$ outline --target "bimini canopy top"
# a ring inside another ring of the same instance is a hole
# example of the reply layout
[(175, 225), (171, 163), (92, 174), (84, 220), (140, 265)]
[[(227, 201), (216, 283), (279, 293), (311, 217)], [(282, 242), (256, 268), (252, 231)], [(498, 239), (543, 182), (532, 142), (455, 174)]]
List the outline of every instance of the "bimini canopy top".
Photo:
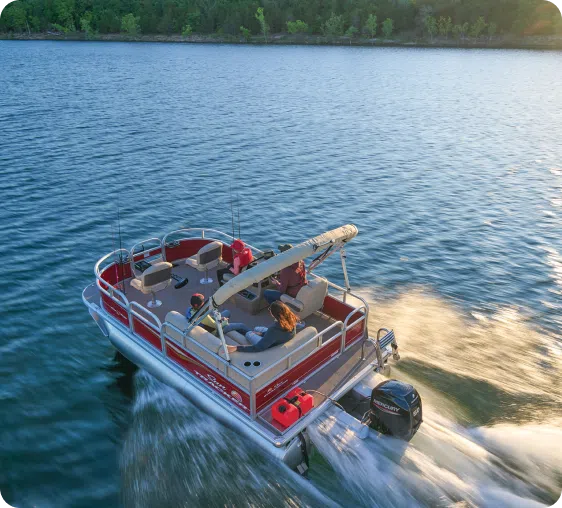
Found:
[(337, 247), (353, 239), (358, 233), (357, 227), (353, 225), (346, 225), (325, 233), (302, 243), (274, 257), (260, 263), (256, 266), (239, 274), (217, 290), (212, 299), (216, 306), (222, 305), (229, 298), (240, 291), (293, 264), (308, 257), (318, 253), (323, 248), (327, 248), (331, 246)]

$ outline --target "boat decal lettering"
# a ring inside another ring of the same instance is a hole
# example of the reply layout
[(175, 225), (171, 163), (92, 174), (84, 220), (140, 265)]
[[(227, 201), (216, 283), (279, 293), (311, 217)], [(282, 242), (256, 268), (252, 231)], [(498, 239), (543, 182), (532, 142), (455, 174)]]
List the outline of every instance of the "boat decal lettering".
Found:
[(273, 386), (268, 388), (266, 395), (282, 386), (288, 382), (288, 379), (284, 379), (283, 381), (279, 382), (278, 382)]
[(389, 405), (381, 401), (374, 399), (373, 400), (374, 405), (383, 411), (392, 414), (396, 414), (401, 410), (398, 407)]
[(216, 377), (211, 374), (203, 374), (194, 368), (194, 374), (202, 380), (207, 384), (213, 387), (218, 392), (234, 402), (239, 406), (244, 409), (248, 410), (247, 406), (242, 402), (242, 398), (240, 394), (234, 390), (229, 393), (226, 386), (218, 381)]

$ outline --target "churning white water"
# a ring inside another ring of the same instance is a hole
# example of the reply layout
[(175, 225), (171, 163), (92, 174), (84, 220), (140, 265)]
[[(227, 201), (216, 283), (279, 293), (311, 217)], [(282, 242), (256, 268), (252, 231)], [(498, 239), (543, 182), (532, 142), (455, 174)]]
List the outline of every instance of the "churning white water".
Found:
[[(308, 429), (316, 449), (312, 462), (309, 483), (191, 404), (179, 394), (142, 371), (136, 375), (136, 394), (130, 426), (121, 453), (122, 496), (125, 507), (258, 506), (322, 506), (409, 507), (413, 506), (468, 507), (547, 507), (559, 498), (562, 487), (562, 462), (558, 456), (562, 446), (562, 421), (556, 415), (559, 399), (560, 357), (556, 355), (556, 343), (540, 331), (532, 328), (513, 310), (500, 310), (490, 317), (467, 318), (442, 299), (416, 291), (384, 304), (373, 301), (370, 323), (371, 336), (378, 326), (394, 327), (401, 349), (402, 360), (392, 368), (391, 376), (414, 384), (424, 401), (424, 423), (409, 444), (374, 432), (362, 441), (352, 430), (342, 428), (329, 412)], [(368, 379), (372, 387), (382, 380), (380, 374)]]
[(139, 371), (135, 378), (136, 394), (131, 423), (121, 451), (120, 465), (123, 503), (126, 507), (147, 508), (211, 507), (268, 506), (294, 508), (305, 506), (317, 507), (336, 506), (308, 482), (288, 469), (284, 464), (265, 455), (250, 441), (225, 427), (193, 405), (176, 391), (158, 381), (144, 371)]
[[(321, 417), (309, 431), (316, 448), (330, 464), (342, 485), (358, 505), (371, 507), (436, 506), (521, 507), (550, 506), (559, 498), (562, 487), (562, 421), (559, 416), (561, 359), (557, 351), (559, 345), (555, 339), (530, 327), (514, 309), (504, 309), (489, 317), (479, 316), (470, 320), (440, 298), (416, 290), (388, 303), (372, 302), (370, 321), (371, 332), (384, 325), (396, 330), (403, 360), (392, 371), (391, 377), (407, 380), (418, 388), (424, 402), (424, 422), (415, 437), (408, 443), (372, 432), (364, 441), (351, 430), (341, 428), (332, 414)], [(382, 379), (374, 374), (369, 383), (374, 386)], [(531, 398), (533, 410), (523, 411)], [(466, 421), (484, 422), (472, 427)]]

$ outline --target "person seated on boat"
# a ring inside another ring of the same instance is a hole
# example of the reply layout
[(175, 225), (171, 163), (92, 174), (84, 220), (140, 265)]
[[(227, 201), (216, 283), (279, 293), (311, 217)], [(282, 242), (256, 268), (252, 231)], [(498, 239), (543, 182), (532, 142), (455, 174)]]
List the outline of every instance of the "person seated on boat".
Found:
[[(243, 323), (230, 323), (229, 320), (231, 313), (228, 309), (221, 311), (221, 324), (224, 335), (232, 331), (237, 331), (244, 334), (249, 330)], [(203, 305), (205, 301), (205, 297), (199, 293), (195, 293), (190, 299), (191, 306), (186, 313), (186, 317), (189, 322), (191, 322), (198, 311)], [(218, 335), (216, 321), (209, 313), (198, 325), (211, 333)]]
[(233, 262), (225, 268), (217, 270), (217, 277), (220, 287), (227, 282), (223, 279), (225, 274), (230, 273), (237, 275), (247, 267), (254, 259), (251, 249), (247, 247), (243, 241), (239, 239), (237, 239), (232, 242), (231, 247), (233, 255)]
[(238, 329), (237, 331), (244, 333), (246, 338), (253, 345), (245, 346), (227, 346), (229, 352), (242, 352), (246, 353), (253, 352), (260, 352), (275, 346), (281, 345), (291, 340), (304, 325), (300, 325), (298, 317), (290, 310), (288, 306), (279, 301), (275, 301), (269, 306), (269, 311), (274, 320), (274, 324), (269, 327), (255, 327), (253, 331), (248, 327)]
[[(279, 280), (272, 277), (271, 280), (277, 287), (277, 289), (268, 289), (264, 291), (264, 297), (269, 304), (273, 303), (275, 301), (280, 300), (282, 295), (285, 294), (295, 298), (302, 287), (308, 284), (306, 276), (306, 269), (304, 261), (300, 259), (300, 261), (282, 269), (279, 276)], [(282, 253), (292, 248), (291, 244), (279, 245), (279, 251)]]

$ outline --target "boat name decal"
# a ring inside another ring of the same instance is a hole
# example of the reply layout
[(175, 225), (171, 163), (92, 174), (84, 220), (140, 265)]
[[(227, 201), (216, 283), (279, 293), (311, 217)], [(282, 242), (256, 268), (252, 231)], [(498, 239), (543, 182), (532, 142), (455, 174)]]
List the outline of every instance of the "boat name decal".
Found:
[(288, 382), (288, 379), (286, 379), (282, 381), (277, 383), (273, 386), (268, 388), (266, 395), (282, 386)]
[(219, 381), (216, 377), (211, 374), (201, 374), (198, 370), (194, 369), (195, 375), (214, 388), (220, 393), (230, 400), (234, 402), (239, 406), (245, 409), (248, 409), (246, 405), (243, 404), (241, 395), (235, 391), (228, 392), (226, 386)]

